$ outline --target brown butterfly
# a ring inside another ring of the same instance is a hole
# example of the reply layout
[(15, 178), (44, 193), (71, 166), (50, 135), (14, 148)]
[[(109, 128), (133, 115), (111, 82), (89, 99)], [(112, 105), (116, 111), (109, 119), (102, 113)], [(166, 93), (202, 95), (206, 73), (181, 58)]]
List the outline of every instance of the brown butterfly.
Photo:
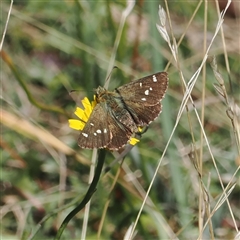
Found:
[(168, 74), (165, 72), (159, 72), (148, 76), (128, 83), (117, 88), (113, 91), (109, 91), (102, 87), (98, 87), (95, 92), (97, 103), (84, 127), (80, 132), (80, 135), (78, 141), (78, 145), (82, 148), (107, 148), (111, 150), (117, 150), (123, 147), (133, 135), (135, 133), (139, 132), (139, 127), (144, 127), (149, 125), (161, 112), (162, 106), (161, 101), (164, 96), (168, 86)]

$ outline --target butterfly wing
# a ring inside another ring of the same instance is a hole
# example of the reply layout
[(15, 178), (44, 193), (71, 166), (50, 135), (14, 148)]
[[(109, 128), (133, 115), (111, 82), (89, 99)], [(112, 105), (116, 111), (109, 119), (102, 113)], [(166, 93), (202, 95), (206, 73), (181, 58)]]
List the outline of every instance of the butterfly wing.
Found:
[(87, 148), (91, 149), (96, 148), (104, 148), (108, 145), (111, 140), (112, 135), (111, 134), (110, 128), (108, 124), (106, 124), (106, 121), (108, 117), (108, 114), (104, 109), (101, 104), (97, 104), (93, 110), (84, 128), (80, 132), (80, 134), (78, 140), (78, 145), (82, 148)]
[(90, 149), (97, 148), (106, 148), (106, 147), (110, 150), (117, 150), (124, 146), (130, 138), (132, 134), (131, 130), (119, 122), (114, 118), (112, 112), (111, 114), (112, 109), (105, 110), (104, 105), (100, 104), (97, 104), (94, 109), (84, 128), (80, 133), (78, 140), (78, 145), (82, 148), (86, 148)]
[[(128, 111), (131, 112), (132, 115), (136, 125), (141, 127), (146, 126), (148, 125), (158, 117), (161, 112), (162, 106), (160, 102), (159, 101), (156, 105), (150, 106), (146, 106), (143, 108), (140, 104), (133, 102), (131, 102), (131, 107), (128, 107)], [(129, 104), (128, 101), (127, 104)]]
[(147, 106), (151, 106), (157, 104), (163, 97), (167, 89), (168, 85), (168, 76), (166, 72), (160, 72), (137, 80), (136, 80), (122, 86), (116, 89), (117, 93), (118, 91), (122, 97), (124, 101), (130, 101), (139, 103), (142, 105)]
[(161, 110), (161, 104), (160, 102), (164, 96), (168, 86), (168, 76), (166, 72), (160, 72), (155, 74), (139, 79), (124, 85), (116, 89), (116, 90), (120, 95), (127, 109), (131, 114), (135, 122), (139, 126), (143, 126), (147, 125), (152, 121), (160, 114)]
[(111, 117), (108, 118), (108, 122), (110, 129), (110, 130), (113, 136), (110, 142), (107, 146), (108, 149), (111, 150), (117, 150), (123, 147), (128, 141), (132, 135), (132, 133), (130, 130), (120, 123), (116, 121)]

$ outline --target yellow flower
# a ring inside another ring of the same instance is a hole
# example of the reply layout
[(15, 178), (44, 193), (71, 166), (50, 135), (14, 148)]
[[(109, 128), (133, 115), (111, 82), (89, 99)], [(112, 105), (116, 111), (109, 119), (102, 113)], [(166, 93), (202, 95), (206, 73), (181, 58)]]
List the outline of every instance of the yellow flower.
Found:
[(91, 104), (89, 100), (86, 96), (82, 101), (82, 102), (84, 109), (77, 107), (74, 113), (80, 120), (74, 119), (68, 119), (70, 128), (77, 130), (82, 130), (84, 127), (90, 116), (92, 112), (92, 111), (96, 105), (95, 95), (94, 97), (94, 101), (91, 102)]
[(136, 145), (140, 140), (136, 138), (132, 138), (134, 137), (130, 138), (129, 143), (129, 144), (134, 145)]
[[(77, 107), (74, 113), (80, 120), (74, 119), (70, 119), (68, 120), (69, 124), (69, 127), (76, 130), (83, 130), (83, 129), (89, 118), (93, 110), (97, 103), (96, 101), (96, 97), (94, 94), (94, 99), (91, 103), (87, 97), (85, 97), (82, 101), (82, 102), (84, 109)], [(137, 144), (140, 140), (136, 138), (131, 137), (128, 142), (129, 142), (129, 144), (133, 145)], [(142, 128), (140, 127), (138, 129), (140, 133), (142, 130)]]

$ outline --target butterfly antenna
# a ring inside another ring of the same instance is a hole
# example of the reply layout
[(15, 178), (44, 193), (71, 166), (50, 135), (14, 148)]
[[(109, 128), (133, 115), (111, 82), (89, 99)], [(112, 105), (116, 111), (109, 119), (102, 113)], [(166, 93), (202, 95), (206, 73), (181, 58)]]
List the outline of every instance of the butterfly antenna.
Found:
[(112, 73), (114, 69), (118, 69), (118, 67), (116, 66), (114, 66), (107, 77), (105, 81), (104, 88), (106, 88), (107, 90), (109, 83), (109, 81), (111, 77)]
[(74, 90), (70, 90), (69, 93), (70, 94), (77, 91), (78, 90), (72, 89)]

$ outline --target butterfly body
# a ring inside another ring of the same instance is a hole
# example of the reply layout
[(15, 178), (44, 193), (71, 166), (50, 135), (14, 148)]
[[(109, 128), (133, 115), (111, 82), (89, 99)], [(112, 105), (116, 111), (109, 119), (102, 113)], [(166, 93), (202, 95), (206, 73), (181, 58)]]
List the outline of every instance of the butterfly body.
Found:
[(146, 126), (156, 118), (161, 113), (161, 104), (160, 102), (166, 91), (168, 84), (167, 72), (160, 72), (141, 79), (136, 80), (121, 86), (113, 91), (109, 91), (102, 87), (98, 87), (96, 90), (96, 101), (97, 103), (83, 129), (80, 134), (78, 141), (79, 146), (83, 148), (107, 148), (111, 150), (115, 150), (119, 149), (125, 145), (134, 133), (138, 133), (138, 128)]
[(119, 93), (116, 90), (112, 92), (108, 91), (104, 88), (100, 87), (96, 90), (96, 99), (97, 103), (102, 104), (102, 108), (105, 109), (116, 122), (120, 128), (129, 130), (133, 133), (138, 131), (138, 128), (126, 106), (123, 99)]

